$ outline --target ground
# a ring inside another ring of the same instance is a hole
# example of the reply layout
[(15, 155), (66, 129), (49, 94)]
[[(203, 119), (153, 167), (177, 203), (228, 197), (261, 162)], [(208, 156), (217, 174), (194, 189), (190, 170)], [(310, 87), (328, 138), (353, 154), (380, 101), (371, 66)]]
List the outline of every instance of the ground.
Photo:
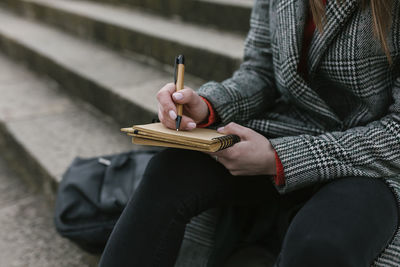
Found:
[(72, 267), (89, 267), (96, 266), (98, 258), (84, 253), (72, 243), (58, 235), (54, 227), (53, 220), (53, 209), (44, 195), (34, 191), (27, 186), (22, 180), (9, 170), (3, 160), (0, 157), (0, 267), (47, 267), (54, 266), (61, 267), (65, 266)]

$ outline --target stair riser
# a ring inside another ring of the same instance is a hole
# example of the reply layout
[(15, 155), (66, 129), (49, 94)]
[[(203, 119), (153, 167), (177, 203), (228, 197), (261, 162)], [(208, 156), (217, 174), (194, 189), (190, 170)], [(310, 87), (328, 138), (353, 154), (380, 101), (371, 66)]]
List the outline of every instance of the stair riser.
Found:
[(183, 21), (216, 27), (223, 30), (245, 33), (249, 30), (249, 20), (251, 11), (250, 7), (237, 6), (203, 1), (173, 0), (136, 0), (132, 1), (122, 0), (98, 0), (95, 2), (102, 2), (117, 5), (128, 5), (134, 7), (139, 7), (167, 17), (175, 16), (179, 16)]
[(48, 197), (51, 202), (54, 202), (58, 184), (54, 178), (47, 171), (36, 159), (33, 155), (31, 155), (19, 141), (15, 139), (15, 138), (4, 123), (0, 122), (0, 151), (2, 151), (2, 158), (7, 162), (7, 166), (18, 174), (24, 181), (29, 186), (35, 190), (42, 192)]
[(14, 59), (22, 62), (36, 72), (50, 77), (59, 83), (66, 92), (72, 96), (92, 104), (98, 109), (114, 118), (120, 125), (131, 125), (133, 117), (137, 123), (147, 123), (156, 117), (155, 113), (138, 105), (115, 93), (108, 89), (101, 86), (93, 81), (75, 73), (71, 70), (64, 67), (60, 64), (22, 45), (14, 40), (9, 39), (5, 36), (0, 34), (0, 48), (2, 52)]
[[(117, 26), (94, 20), (89, 19), (85, 17), (29, 2), (23, 2), (16, 0), (4, 0), (8, 6), (18, 13), (42, 21), (85, 39), (95, 40), (122, 52), (126, 51), (131, 51), (151, 57), (164, 64), (171, 65), (174, 59), (177, 54), (183, 54), (187, 57), (186, 64), (186, 71), (205, 80), (212, 80), (221, 81), (231, 76), (232, 74), (240, 65), (241, 60), (179, 43), (142, 33), (130, 30)], [(207, 62), (207, 64), (199, 64), (199, 62)]]

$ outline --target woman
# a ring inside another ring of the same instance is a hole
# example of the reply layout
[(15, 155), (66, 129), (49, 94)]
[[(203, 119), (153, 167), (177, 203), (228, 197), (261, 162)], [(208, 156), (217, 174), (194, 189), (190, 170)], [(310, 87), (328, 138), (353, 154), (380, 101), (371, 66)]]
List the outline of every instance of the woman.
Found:
[[(237, 246), (250, 240), (265, 244), (278, 256), (275, 266), (400, 266), (399, 202), (400, 198), (400, 0), (344, 0), (256, 0), (251, 17), (251, 28), (246, 40), (244, 62), (231, 78), (219, 83), (212, 81), (205, 84), (196, 92), (188, 88), (177, 94), (173, 84), (167, 84), (158, 94), (160, 121), (168, 127), (174, 128), (176, 115), (175, 103), (185, 104), (185, 115), (182, 122), (182, 131), (217, 124), (226, 125), (218, 130), (223, 133), (240, 135), (242, 141), (225, 150), (209, 155), (199, 152), (168, 149), (157, 155), (148, 166), (143, 182), (123, 213), (107, 245), (100, 266), (173, 266), (179, 250), (186, 223), (194, 216), (212, 207), (238, 207), (231, 213), (234, 223), (226, 223), (226, 217), (220, 220), (217, 231), (220, 246), (209, 265), (219, 266)], [(260, 234), (228, 231), (223, 226), (239, 225), (236, 230), (249, 226), (254, 214), (261, 210), (266, 213), (262, 224), (256, 219)], [(239, 235), (226, 243), (222, 239)]]

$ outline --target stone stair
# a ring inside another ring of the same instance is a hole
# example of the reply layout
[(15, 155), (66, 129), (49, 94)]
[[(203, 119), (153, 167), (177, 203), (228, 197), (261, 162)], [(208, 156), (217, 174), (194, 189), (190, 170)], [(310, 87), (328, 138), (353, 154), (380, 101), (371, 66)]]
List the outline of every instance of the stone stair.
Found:
[(19, 178), (15, 173), (10, 170), (0, 155), (0, 262), (0, 267), (75, 267), (95, 267), (99, 258), (83, 252), (76, 246), (67, 240), (63, 239), (56, 232), (53, 226), (53, 206), (42, 193), (36, 192)]
[[(44, 193), (53, 203), (56, 189), (62, 174), (75, 156), (90, 157), (136, 149), (127, 137), (119, 133), (119, 128), (138, 123), (146, 123), (156, 117), (156, 92), (167, 83), (173, 81), (173, 61), (176, 54), (183, 54), (187, 57), (185, 84), (195, 89), (208, 80), (220, 81), (231, 76), (241, 63), (245, 36), (245, 26), (224, 25), (220, 18), (203, 20), (210, 14), (202, 14), (213, 7), (218, 8), (218, 13), (232, 20), (237, 11), (242, 14), (240, 19), (248, 22), (251, 4), (248, 0), (218, 0), (214, 1), (196, 0), (130, 1), (128, 6), (126, 0), (79, 1), (67, 0), (0, 0), (0, 124), (0, 148), (9, 168), (13, 169), (32, 187)], [(159, 6), (160, 2), (171, 7), (167, 11)], [(191, 5), (199, 5), (198, 9), (187, 11)], [(191, 18), (184, 15), (191, 14)]]
[(146, 11), (169, 17), (178, 17), (184, 21), (213, 27), (229, 31), (247, 33), (249, 26), (249, 18), (253, 1), (254, 0), (194, 0), (190, 1), (184, 0), (166, 0), (162, 1), (154, 0), (133, 0), (129, 1), (123, 0), (96, 0), (96, 2), (100, 2), (123, 6), (128, 6), (136, 8), (141, 8)]
[(232, 72), (237, 69), (242, 58), (243, 35), (234, 34), (219, 30), (208, 28), (158, 16), (138, 10), (116, 7), (100, 3), (81, 1), (57, 0), (11, 0), (4, 1), (5, 5), (17, 13), (27, 17), (35, 19), (67, 32), (83, 38), (92, 40), (108, 46), (116, 50), (138, 53), (144, 55), (164, 64), (171, 65), (171, 61), (177, 53), (185, 54), (187, 72), (208, 80), (220, 80), (231, 76)]
[[(6, 161), (8, 167), (12, 169), (35, 191), (40, 192), (51, 200), (49, 208), (53, 207), (55, 191), (63, 173), (75, 156), (79, 155), (89, 157), (126, 151), (134, 148), (128, 139), (118, 133), (119, 126), (111, 119), (81, 100), (68, 97), (59, 87), (56, 83), (43, 77), (39, 78), (23, 67), (12, 62), (4, 56), (0, 56), (0, 147), (1, 155)], [(2, 261), (0, 267), (17, 266), (32, 266), (23, 261), (13, 266)], [(49, 213), (53, 213), (52, 209), (47, 212), (45, 223), (53, 227), (52, 219)], [(42, 253), (39, 248), (31, 247), (31, 253)], [(68, 266), (61, 263), (69, 259), (60, 258), (60, 265), (53, 266)], [(81, 251), (81, 256), (86, 258), (86, 254)], [(36, 267), (49, 265), (33, 265)], [(50, 230), (55, 234), (54, 227)], [(22, 240), (13, 240), (18, 243)], [(75, 247), (74, 252), (79, 251)], [(28, 216), (27, 220), (33, 218)], [(66, 253), (65, 257), (71, 254)]]

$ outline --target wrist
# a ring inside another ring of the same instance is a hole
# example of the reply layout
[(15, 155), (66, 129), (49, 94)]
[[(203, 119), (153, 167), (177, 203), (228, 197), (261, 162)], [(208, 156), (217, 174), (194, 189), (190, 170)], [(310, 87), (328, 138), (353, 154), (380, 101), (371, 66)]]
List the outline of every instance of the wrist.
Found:
[(210, 110), (208, 105), (207, 104), (206, 100), (202, 97), (200, 95), (202, 110), (201, 114), (204, 114), (198, 123), (198, 124), (202, 124), (207, 123), (210, 115)]
[(208, 112), (204, 112), (207, 114), (203, 120), (197, 126), (197, 127), (202, 128), (207, 127), (215, 123), (216, 119), (216, 115), (214, 110), (210, 102), (205, 98), (201, 96), (200, 97), (202, 100), (204, 106), (205, 104), (207, 111)]
[(268, 151), (266, 162), (267, 162), (267, 167), (266, 174), (269, 175), (276, 175), (276, 164), (275, 153), (273, 149)]

